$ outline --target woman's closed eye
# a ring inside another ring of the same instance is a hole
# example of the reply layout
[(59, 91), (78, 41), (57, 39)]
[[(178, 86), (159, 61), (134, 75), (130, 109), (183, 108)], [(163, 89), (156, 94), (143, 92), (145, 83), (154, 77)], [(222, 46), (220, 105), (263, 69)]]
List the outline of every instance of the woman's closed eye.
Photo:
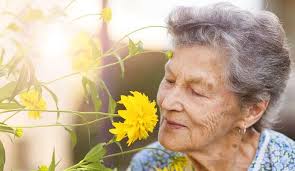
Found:
[(206, 97), (206, 96), (199, 92), (193, 89), (191, 89), (192, 94), (193, 96), (202, 97)]
[(175, 82), (175, 80), (171, 79), (165, 78), (165, 81), (170, 84), (174, 84)]

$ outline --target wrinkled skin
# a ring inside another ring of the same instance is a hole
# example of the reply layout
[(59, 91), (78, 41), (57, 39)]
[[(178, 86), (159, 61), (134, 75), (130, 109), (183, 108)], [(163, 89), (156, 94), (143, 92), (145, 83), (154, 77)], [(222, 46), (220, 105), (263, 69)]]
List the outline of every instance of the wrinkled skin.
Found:
[[(168, 61), (165, 67), (165, 75), (159, 87), (157, 98), (157, 102), (160, 108), (161, 118), (158, 139), (161, 144), (169, 150), (182, 152), (187, 154), (198, 160), (199, 154), (204, 154), (203, 157), (210, 153), (210, 149), (218, 149), (213, 151), (216, 155), (217, 159), (222, 158), (227, 156), (227, 150), (237, 148), (242, 138), (237, 131), (243, 127), (243, 112), (240, 106), (239, 101), (235, 94), (227, 89), (225, 75), (227, 60), (219, 50), (203, 46), (193, 46), (191, 47), (176, 47), (173, 58)], [(246, 157), (250, 162), (255, 153), (255, 145), (258, 141), (257, 136), (254, 140), (254, 150), (248, 149), (252, 152)], [(219, 147), (226, 148), (221, 150)]]
[[(184, 153), (189, 158), (193, 165), (198, 170), (208, 170), (212, 171), (219, 170), (247, 170), (252, 161), (256, 151), (260, 134), (250, 127), (260, 119), (267, 106), (267, 102), (263, 102), (246, 107), (242, 109), (237, 96), (228, 89), (225, 76), (227, 63), (227, 59), (220, 50), (204, 46), (194, 46), (190, 47), (176, 47), (173, 58), (166, 63), (165, 70), (165, 75), (159, 87), (157, 102), (160, 108), (161, 118), (158, 139), (161, 144), (167, 149)], [(241, 133), (244, 128), (249, 128), (247, 132)]]
[[(210, 48), (198, 46), (196, 47), (176, 48), (173, 58), (165, 65), (165, 75), (160, 85), (157, 98), (157, 102), (161, 109), (161, 124), (159, 134), (159, 141), (164, 144), (172, 150), (183, 151), (197, 149), (208, 144), (220, 137), (224, 136), (227, 132), (236, 127), (235, 123), (240, 119), (240, 108), (237, 99), (234, 94), (226, 89), (224, 76), (226, 59), (218, 54), (218, 52)], [(185, 126), (179, 129), (170, 129), (164, 118), (181, 124)]]

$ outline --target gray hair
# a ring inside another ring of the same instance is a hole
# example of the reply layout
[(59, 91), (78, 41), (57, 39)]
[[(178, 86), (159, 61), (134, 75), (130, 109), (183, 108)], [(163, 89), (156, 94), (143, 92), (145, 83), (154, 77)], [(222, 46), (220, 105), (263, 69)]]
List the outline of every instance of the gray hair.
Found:
[(230, 90), (237, 94), (240, 100), (241, 107), (264, 100), (269, 101), (269, 104), (261, 119), (253, 127), (260, 131), (264, 128), (270, 128), (278, 118), (279, 109), (288, 79), (290, 74), (291, 66), (290, 56), (285, 33), (277, 17), (272, 13), (267, 11), (251, 12), (241, 9), (228, 3), (218, 3), (216, 4), (200, 8), (188, 7), (178, 7), (171, 12), (167, 20), (168, 31), (172, 36), (173, 45), (178, 47), (198, 45), (211, 46), (222, 50), (226, 54), (228, 61), (228, 70), (225, 77), (228, 81)]

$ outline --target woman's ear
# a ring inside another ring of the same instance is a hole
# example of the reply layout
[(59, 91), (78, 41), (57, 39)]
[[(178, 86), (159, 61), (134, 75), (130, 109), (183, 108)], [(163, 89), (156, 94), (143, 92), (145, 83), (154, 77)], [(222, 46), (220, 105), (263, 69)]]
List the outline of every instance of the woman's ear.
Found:
[(244, 118), (244, 123), (246, 128), (248, 128), (255, 124), (262, 116), (266, 110), (268, 106), (269, 102), (268, 100), (264, 100), (259, 102), (248, 106), (245, 112), (247, 112), (244, 114), (246, 114)]

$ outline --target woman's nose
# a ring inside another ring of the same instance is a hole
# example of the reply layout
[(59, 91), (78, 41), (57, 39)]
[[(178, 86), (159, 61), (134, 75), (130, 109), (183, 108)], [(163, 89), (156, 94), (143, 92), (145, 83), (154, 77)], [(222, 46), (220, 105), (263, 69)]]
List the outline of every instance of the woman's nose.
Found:
[(162, 108), (167, 110), (182, 111), (183, 109), (183, 98), (182, 100), (183, 95), (180, 88), (176, 88), (176, 87), (171, 90), (167, 92), (166, 96), (165, 96), (161, 105)]

